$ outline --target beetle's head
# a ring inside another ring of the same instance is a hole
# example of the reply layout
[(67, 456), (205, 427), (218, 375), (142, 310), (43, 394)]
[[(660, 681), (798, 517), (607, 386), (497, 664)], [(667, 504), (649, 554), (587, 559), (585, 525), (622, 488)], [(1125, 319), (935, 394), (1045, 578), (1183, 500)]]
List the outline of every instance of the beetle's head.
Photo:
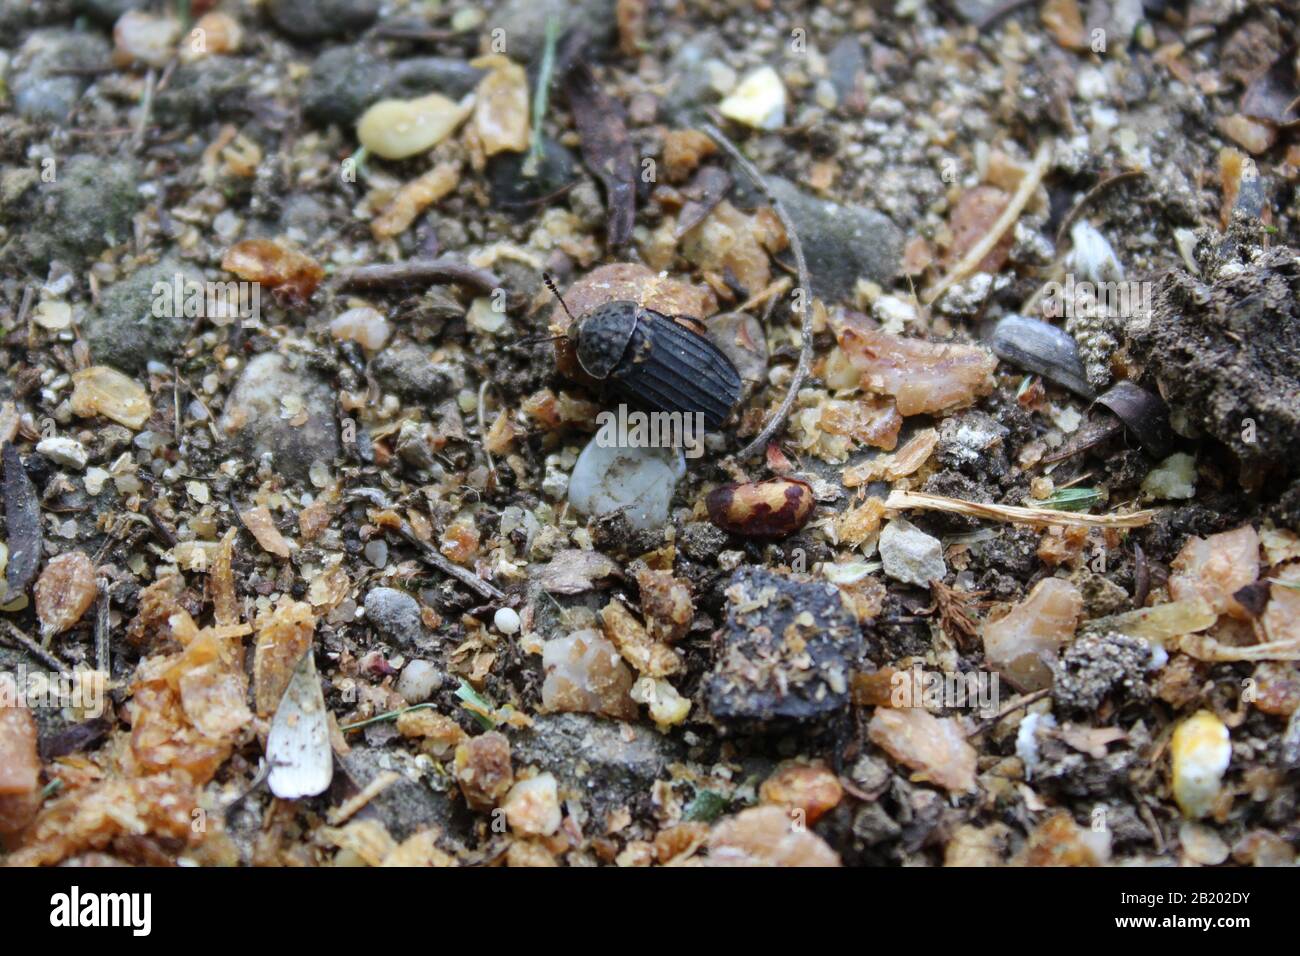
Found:
[(584, 370), (596, 380), (606, 379), (622, 358), (635, 330), (640, 310), (636, 303), (629, 300), (619, 300), (606, 303), (588, 312), (569, 331), (575, 341), (578, 360)]

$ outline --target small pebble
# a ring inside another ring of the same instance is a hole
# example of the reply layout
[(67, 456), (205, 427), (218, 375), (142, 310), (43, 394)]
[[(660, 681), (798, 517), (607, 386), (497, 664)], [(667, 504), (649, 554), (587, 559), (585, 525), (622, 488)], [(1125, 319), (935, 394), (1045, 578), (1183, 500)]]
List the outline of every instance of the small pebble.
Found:
[(370, 307), (349, 308), (330, 322), (330, 332), (336, 340), (356, 342), (368, 351), (375, 352), (383, 348), (391, 334), (391, 328), (388, 322), (378, 310)]
[(879, 551), (885, 573), (893, 579), (927, 588), (931, 579), (943, 579), (947, 572), (941, 541), (923, 532), (904, 519), (896, 518), (882, 530), (879, 540)]
[(785, 125), (786, 90), (779, 76), (773, 68), (765, 66), (748, 75), (731, 94), (719, 106), (719, 111), (727, 118), (756, 129), (775, 130)]
[(432, 661), (416, 659), (409, 662), (403, 669), (396, 683), (396, 690), (408, 703), (413, 704), (428, 700), (442, 684), (442, 673)]
[(503, 607), (496, 611), (494, 617), (494, 625), (502, 634), (512, 635), (520, 631), (521, 623), (518, 613), (511, 608)]
[(80, 470), (85, 468), (88, 460), (88, 454), (81, 442), (65, 437), (52, 437), (44, 439), (37, 444), (36, 449), (38, 453), (59, 465)]

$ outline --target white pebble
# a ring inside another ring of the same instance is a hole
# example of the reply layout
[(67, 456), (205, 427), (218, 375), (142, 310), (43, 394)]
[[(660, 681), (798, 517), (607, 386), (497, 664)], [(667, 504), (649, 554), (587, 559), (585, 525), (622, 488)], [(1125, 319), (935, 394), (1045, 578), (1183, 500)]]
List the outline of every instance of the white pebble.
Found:
[(349, 340), (357, 343), (367, 350), (373, 352), (382, 349), (387, 342), (391, 333), (391, 326), (378, 310), (368, 307), (359, 307), (347, 310), (331, 321), (330, 330), (334, 338), (341, 341)]
[(927, 588), (930, 580), (944, 578), (946, 571), (941, 541), (923, 532), (904, 519), (896, 518), (887, 525), (880, 534), (878, 547), (885, 574), (897, 580)]
[(732, 93), (719, 106), (719, 111), (726, 117), (749, 127), (764, 130), (776, 130), (785, 124), (786, 90), (780, 77), (772, 67), (764, 66), (748, 75)]
[(521, 626), (521, 621), (517, 612), (507, 607), (502, 607), (495, 612), (494, 619), (494, 625), (502, 634), (512, 635), (518, 632)]
[(418, 703), (429, 699), (442, 683), (442, 674), (434, 663), (426, 660), (412, 660), (405, 667), (399, 677), (395, 689), (408, 703)]
[(635, 530), (653, 530), (666, 524), (673, 491), (686, 472), (685, 461), (679, 449), (605, 447), (593, 438), (579, 456), (569, 480), (568, 499), (575, 509), (589, 516), (598, 517), (623, 509), (630, 524)]
[(81, 442), (65, 437), (52, 437), (41, 440), (36, 447), (37, 452), (59, 465), (78, 470), (84, 469), (88, 460), (88, 454)]

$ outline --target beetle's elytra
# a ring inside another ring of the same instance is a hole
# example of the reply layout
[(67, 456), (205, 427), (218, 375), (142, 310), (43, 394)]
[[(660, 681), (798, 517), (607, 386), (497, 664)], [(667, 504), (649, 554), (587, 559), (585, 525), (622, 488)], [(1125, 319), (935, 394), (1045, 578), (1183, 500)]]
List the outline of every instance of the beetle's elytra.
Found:
[(582, 370), (633, 404), (645, 405), (654, 411), (703, 414), (707, 429), (718, 430), (740, 399), (743, 382), (731, 361), (706, 337), (703, 323), (686, 316), (670, 317), (627, 300), (608, 302), (590, 311), (571, 326), (570, 335)]

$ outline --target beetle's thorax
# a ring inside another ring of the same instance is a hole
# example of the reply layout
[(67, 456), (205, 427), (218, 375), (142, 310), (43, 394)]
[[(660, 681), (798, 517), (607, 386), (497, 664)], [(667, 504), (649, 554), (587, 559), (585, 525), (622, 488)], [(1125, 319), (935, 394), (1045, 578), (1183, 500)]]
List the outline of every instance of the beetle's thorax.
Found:
[(635, 331), (641, 310), (635, 302), (628, 300), (620, 300), (607, 303), (596, 308), (581, 318), (576, 330), (577, 357), (582, 368), (595, 379), (601, 380), (606, 379), (622, 358)]

